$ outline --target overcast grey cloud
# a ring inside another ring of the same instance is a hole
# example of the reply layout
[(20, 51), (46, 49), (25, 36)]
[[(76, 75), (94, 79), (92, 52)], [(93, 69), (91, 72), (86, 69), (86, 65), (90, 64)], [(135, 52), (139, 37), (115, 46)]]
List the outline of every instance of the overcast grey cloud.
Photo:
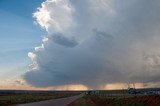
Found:
[(30, 52), (29, 55), (32, 61), (29, 69), (23, 77), (30, 85), (37, 87), (45, 87), (62, 85), (73, 84), (82, 84), (90, 88), (97, 89), (108, 83), (128, 83), (137, 82), (141, 83), (160, 82), (160, 36), (160, 1), (158, 0), (95, 0), (48, 0), (43, 2), (41, 7), (34, 14), (36, 21), (41, 27), (45, 28), (48, 33), (43, 40), (42, 46), (35, 48), (35, 51)]

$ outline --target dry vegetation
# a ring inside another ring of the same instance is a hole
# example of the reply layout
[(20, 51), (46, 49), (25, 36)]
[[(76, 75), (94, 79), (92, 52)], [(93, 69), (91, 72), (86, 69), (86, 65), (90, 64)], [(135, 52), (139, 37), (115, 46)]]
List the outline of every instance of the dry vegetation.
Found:
[(67, 106), (160, 106), (160, 96), (156, 95), (158, 96), (140, 96), (134, 97), (120, 98), (116, 97), (118, 98), (102, 98), (94, 96), (86, 96), (74, 102)]

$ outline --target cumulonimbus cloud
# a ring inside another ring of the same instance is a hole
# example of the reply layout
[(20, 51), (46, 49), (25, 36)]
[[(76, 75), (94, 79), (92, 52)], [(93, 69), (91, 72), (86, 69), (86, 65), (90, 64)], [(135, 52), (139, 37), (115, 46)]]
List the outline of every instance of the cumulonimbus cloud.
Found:
[(39, 25), (46, 29), (48, 35), (43, 38), (42, 46), (35, 48), (35, 51), (29, 53), (28, 55), (31, 59), (32, 63), (30, 66), (29, 71), (25, 73), (24, 78), (28, 83), (36, 87), (43, 87), (64, 85), (71, 84), (81, 84), (86, 86), (89, 88), (98, 88), (103, 85), (107, 83), (145, 82), (160, 82), (160, 35), (159, 37), (160, 31), (160, 1), (158, 0), (151, 1), (151, 0), (103, 0), (46, 0), (38, 10), (33, 15)]

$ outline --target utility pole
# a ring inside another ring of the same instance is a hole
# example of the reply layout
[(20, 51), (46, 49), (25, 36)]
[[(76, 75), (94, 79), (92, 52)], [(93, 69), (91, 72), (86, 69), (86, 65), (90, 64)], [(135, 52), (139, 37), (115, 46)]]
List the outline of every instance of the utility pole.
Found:
[(135, 83), (133, 83), (134, 93), (136, 97), (136, 90)]

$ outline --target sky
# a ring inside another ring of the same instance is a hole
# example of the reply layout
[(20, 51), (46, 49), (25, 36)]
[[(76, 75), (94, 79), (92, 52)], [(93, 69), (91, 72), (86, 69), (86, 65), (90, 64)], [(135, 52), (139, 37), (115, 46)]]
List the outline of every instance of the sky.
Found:
[(30, 62), (30, 60), (27, 55), (29, 51), (33, 50), (35, 46), (39, 45), (40, 42), (41, 44), (41, 37), (45, 35), (46, 32), (37, 25), (34, 22), (34, 20), (32, 16), (32, 13), (36, 11), (38, 6), (40, 6), (43, 1), (44, 0), (0, 0), (0, 39), (0, 66), (0, 80), (2, 81), (12, 79), (10, 80), (14, 80), (28, 69), (28, 66)]
[(160, 41), (159, 31), (160, 25), (160, 1), (156, 0), (152, 1), (148, 0), (103, 0), (36, 0), (15, 0), (11, 2), (11, 0), (0, 0), (0, 11), (1, 15), (0, 20), (0, 35), (1, 39), (0, 64), (1, 69), (0, 73), (1, 87), (5, 89), (4, 85), (9, 88), (16, 85), (16, 89), (56, 89), (63, 90), (108, 89), (120, 89), (129, 87), (134, 83), (138, 87), (160, 87), (160, 47), (159, 49)]

